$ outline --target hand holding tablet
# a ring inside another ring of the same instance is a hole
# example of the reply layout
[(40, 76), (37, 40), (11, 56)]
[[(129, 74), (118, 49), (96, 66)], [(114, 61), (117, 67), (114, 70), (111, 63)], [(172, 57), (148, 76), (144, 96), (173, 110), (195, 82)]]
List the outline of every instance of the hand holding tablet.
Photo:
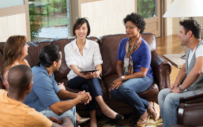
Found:
[(80, 73), (84, 73), (93, 72), (100, 71), (96, 69), (94, 70), (90, 70), (80, 71)]
[[(100, 70), (94, 69), (96, 70), (92, 70), (80, 71), (80, 73), (82, 73), (86, 74), (90, 72), (94, 73), (95, 72)], [(100, 75), (99, 74), (97, 78), (101, 79)]]

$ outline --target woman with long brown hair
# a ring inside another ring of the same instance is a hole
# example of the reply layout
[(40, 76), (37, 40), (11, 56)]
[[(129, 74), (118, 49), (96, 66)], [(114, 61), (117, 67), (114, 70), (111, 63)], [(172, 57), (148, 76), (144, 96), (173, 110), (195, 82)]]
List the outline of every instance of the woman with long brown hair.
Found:
[(3, 84), (6, 90), (10, 89), (9, 88), (9, 85), (7, 80), (8, 70), (12, 67), (17, 65), (24, 64), (28, 66), (30, 66), (25, 58), (28, 54), (28, 49), (29, 45), (26, 42), (26, 37), (21, 35), (16, 35), (18, 36), (10, 36), (6, 42), (4, 47), (3, 58), (4, 62), (2, 71), (3, 79)]

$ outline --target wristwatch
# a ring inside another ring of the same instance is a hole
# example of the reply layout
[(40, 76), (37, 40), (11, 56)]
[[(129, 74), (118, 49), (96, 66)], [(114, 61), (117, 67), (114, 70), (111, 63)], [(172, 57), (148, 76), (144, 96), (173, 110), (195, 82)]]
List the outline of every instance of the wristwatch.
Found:
[(187, 89), (183, 90), (181, 87), (181, 85), (177, 86), (179, 87), (180, 92), (184, 92), (188, 90)]
[(125, 76), (121, 76), (121, 78), (124, 82), (125, 80)]

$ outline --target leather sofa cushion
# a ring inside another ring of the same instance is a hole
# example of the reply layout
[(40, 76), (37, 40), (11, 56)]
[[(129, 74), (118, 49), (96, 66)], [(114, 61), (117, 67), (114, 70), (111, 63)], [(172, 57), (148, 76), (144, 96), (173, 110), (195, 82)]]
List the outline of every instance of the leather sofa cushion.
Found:
[(6, 42), (0, 42), (0, 51), (3, 55), (3, 51), (5, 43)]
[(49, 41), (39, 41), (41, 42), (35, 41), (37, 42), (28, 42), (29, 47), (28, 50), (28, 56), (26, 56), (26, 60), (27, 60), (30, 66), (31, 67), (32, 67), (37, 63), (39, 62), (39, 53), (42, 48), (47, 45), (51, 44), (51, 42)]
[(112, 74), (116, 74), (116, 69), (117, 57), (117, 53), (118, 47), (120, 43), (120, 42), (123, 38), (127, 37), (127, 36), (123, 34), (119, 34), (117, 35), (113, 35), (103, 36), (100, 41), (101, 41), (101, 53), (103, 61), (102, 70), (103, 70), (102, 73), (102, 77), (104, 78), (108, 75)]
[(2, 73), (1, 70), (2, 72), (3, 62), (3, 55), (1, 51), (1, 48), (0, 50), (0, 89), (3, 89), (4, 88), (2, 78)]

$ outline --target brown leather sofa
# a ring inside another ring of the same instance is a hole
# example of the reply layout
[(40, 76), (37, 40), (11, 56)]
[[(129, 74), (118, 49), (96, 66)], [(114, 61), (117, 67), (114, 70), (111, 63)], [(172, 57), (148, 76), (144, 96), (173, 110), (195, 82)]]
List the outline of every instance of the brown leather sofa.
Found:
[[(124, 34), (119, 34), (117, 35), (110, 35), (104, 36), (99, 39), (95, 37), (90, 37), (89, 39), (93, 40), (99, 43), (102, 57), (103, 61), (102, 70), (102, 76), (101, 85), (103, 93), (103, 97), (105, 101), (111, 108), (120, 113), (124, 115), (131, 114), (133, 114), (133, 111), (131, 107), (116, 100), (112, 97), (110, 95), (108, 90), (110, 85), (112, 81), (118, 77), (117, 73), (116, 73), (117, 51), (120, 42), (122, 38), (128, 37)], [(151, 66), (153, 70), (154, 76), (154, 84), (147, 90), (139, 94), (141, 97), (146, 99), (150, 101), (154, 101), (157, 102), (157, 96), (160, 90), (164, 88), (168, 88), (170, 86), (170, 82), (171, 64), (161, 56), (156, 53), (157, 44), (156, 46), (156, 39), (154, 35), (150, 33), (145, 33), (141, 35), (149, 44), (151, 49), (152, 57)], [(26, 58), (28, 61), (31, 67), (32, 67), (38, 62), (38, 58), (39, 52), (44, 46), (50, 44), (54, 44), (58, 45), (61, 49), (63, 58), (62, 59), (62, 63), (59, 71), (55, 73), (55, 79), (59, 82), (63, 82), (66, 86), (67, 90), (75, 92), (79, 91), (77, 90), (68, 88), (67, 85), (68, 80), (67, 79), (67, 75), (70, 70), (67, 66), (64, 57), (64, 46), (68, 43), (74, 39), (75, 38), (66, 38), (62, 39), (56, 39), (52, 41), (30, 42), (28, 42), (29, 46), (28, 56)], [(84, 116), (88, 115), (86, 108), (83, 104), (79, 104), (78, 106), (77, 104), (77, 111), (78, 111), (80, 115)], [(2, 69), (2, 56), (4, 43), (0, 43), (0, 72)], [(101, 112), (99, 106), (97, 106), (97, 115), (101, 115)], [(2, 82), (0, 78), (0, 88), (3, 88)]]
[(178, 113), (177, 116), (178, 114), (177, 120), (178, 124), (171, 126), (174, 127), (181, 127), (183, 126), (188, 127), (192, 127), (203, 126), (203, 119), (202, 121), (203, 115), (203, 94), (198, 94), (200, 95), (196, 95), (191, 97), (185, 98), (181, 98), (180, 100), (180, 104), (178, 109)]

